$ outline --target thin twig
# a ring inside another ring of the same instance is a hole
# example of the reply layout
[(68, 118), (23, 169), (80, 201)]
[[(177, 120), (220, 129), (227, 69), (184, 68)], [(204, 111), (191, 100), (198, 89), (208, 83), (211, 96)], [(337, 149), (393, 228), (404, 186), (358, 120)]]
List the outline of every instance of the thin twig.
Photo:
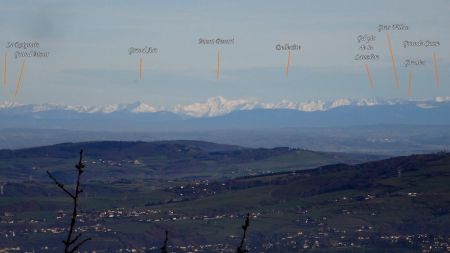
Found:
[(238, 247), (236, 252), (239, 253), (245, 253), (249, 252), (249, 250), (245, 248), (245, 243), (246, 235), (248, 228), (250, 224), (250, 213), (248, 213), (245, 220), (245, 224), (242, 226), (243, 232), (244, 230), (243, 234), (239, 247)]
[(75, 199), (75, 196), (65, 188), (64, 184), (61, 183), (57, 181), (57, 180), (48, 170), (47, 172), (48, 176), (54, 181), (56, 185), (60, 188), (73, 199), (74, 197)]
[(164, 243), (162, 248), (161, 246), (161, 253), (168, 253), (168, 232), (166, 229), (165, 234), (165, 238)]
[(92, 240), (92, 238), (87, 238), (81, 241), (81, 242), (74, 246), (70, 252), (75, 252), (81, 245), (90, 240)]

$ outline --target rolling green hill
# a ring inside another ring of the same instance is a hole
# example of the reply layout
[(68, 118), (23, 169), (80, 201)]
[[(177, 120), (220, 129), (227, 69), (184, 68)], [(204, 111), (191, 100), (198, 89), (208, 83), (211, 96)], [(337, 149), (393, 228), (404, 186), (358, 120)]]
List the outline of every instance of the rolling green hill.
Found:
[(246, 175), (252, 175), (280, 171), (311, 168), (323, 165), (343, 162), (348, 163), (353, 163), (376, 159), (379, 156), (359, 155), (354, 155), (342, 153), (328, 153), (288, 148), (258, 149), (196, 141), (125, 142), (108, 141), (101, 142), (67, 143), (43, 147), (14, 150), (0, 150), (0, 182), (21, 182), (25, 180), (33, 180), (38, 182), (47, 181), (46, 170), (54, 171), (63, 180), (70, 182), (74, 162), (80, 149), (85, 149), (85, 160), (89, 167), (87, 181), (95, 181), (110, 182), (124, 179), (133, 181), (156, 178), (172, 179), (189, 178), (228, 178)]

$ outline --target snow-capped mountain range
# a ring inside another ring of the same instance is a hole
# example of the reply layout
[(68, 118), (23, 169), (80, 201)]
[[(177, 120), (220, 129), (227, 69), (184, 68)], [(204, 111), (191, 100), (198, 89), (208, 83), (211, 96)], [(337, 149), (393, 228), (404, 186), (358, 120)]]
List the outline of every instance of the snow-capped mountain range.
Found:
[(208, 98), (205, 103), (195, 103), (184, 105), (179, 104), (169, 108), (165, 107), (155, 107), (145, 103), (139, 102), (128, 104), (116, 104), (103, 106), (63, 105), (47, 103), (45, 104), (33, 104), (27, 105), (6, 101), (0, 103), (0, 112), (25, 113), (39, 114), (39, 113), (56, 111), (61, 112), (65, 111), (70, 112), (92, 114), (101, 114), (124, 113), (137, 114), (161, 112), (171, 112), (179, 115), (197, 118), (208, 117), (214, 117), (229, 114), (236, 111), (247, 111), (257, 109), (288, 109), (306, 112), (323, 111), (327, 111), (335, 108), (347, 106), (359, 106), (357, 107), (384, 105), (390, 105), (413, 104), (420, 108), (425, 109), (439, 107), (440, 105), (450, 103), (450, 97), (437, 97), (434, 99), (410, 100), (373, 98), (367, 99), (348, 99), (344, 98), (331, 101), (326, 101), (320, 100), (304, 102), (295, 102), (284, 100), (278, 103), (266, 103), (254, 98), (236, 99), (227, 99), (221, 96)]

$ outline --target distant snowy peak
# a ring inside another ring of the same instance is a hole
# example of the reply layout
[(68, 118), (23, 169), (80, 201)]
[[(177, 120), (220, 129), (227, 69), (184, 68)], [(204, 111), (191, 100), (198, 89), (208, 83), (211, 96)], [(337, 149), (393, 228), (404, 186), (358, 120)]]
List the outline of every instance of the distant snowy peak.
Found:
[(131, 112), (136, 113), (142, 113), (157, 112), (158, 110), (154, 107), (144, 103), (138, 103), (138, 105), (134, 108), (131, 111)]
[(266, 103), (254, 98), (238, 99), (227, 99), (221, 96), (209, 98), (203, 103), (198, 102), (184, 105), (179, 104), (169, 108), (158, 108), (145, 103), (139, 102), (128, 104), (115, 104), (103, 106), (76, 106), (52, 104), (50, 103), (34, 105), (25, 105), (14, 102), (0, 102), (0, 112), (30, 113), (37, 114), (47, 112), (69, 112), (95, 114), (96, 113), (106, 114), (117, 113), (129, 113), (134, 114), (159, 112), (166, 111), (185, 116), (194, 117), (214, 117), (231, 113), (235, 111), (262, 109), (288, 109), (309, 112), (329, 110), (335, 108), (347, 106), (367, 106), (388, 105), (413, 104), (419, 108), (428, 109), (438, 107), (444, 103), (450, 103), (450, 97), (437, 97), (434, 99), (410, 100), (392, 99), (390, 100), (378, 98), (349, 99), (345, 98), (328, 101), (319, 100), (303, 102), (294, 102), (287, 100), (283, 100), (277, 103)]
[(444, 97), (440, 96), (441, 97), (437, 97), (436, 96), (435, 101), (439, 103), (440, 102), (450, 102), (450, 97), (446, 96), (448, 97)]
[(152, 106), (149, 105), (141, 102), (135, 102), (137, 103), (127, 104), (116, 104), (98, 107), (91, 107), (90, 111), (88, 112), (93, 113), (97, 112), (109, 114), (110, 113), (117, 113), (121, 112), (128, 113), (143, 113), (154, 112), (158, 111), (157, 109)]
[(194, 117), (212, 117), (227, 114), (239, 110), (251, 110), (260, 107), (260, 103), (254, 99), (246, 99), (228, 100), (220, 96), (207, 99), (206, 103), (196, 103), (185, 105), (176, 105), (172, 111), (178, 114), (182, 114)]

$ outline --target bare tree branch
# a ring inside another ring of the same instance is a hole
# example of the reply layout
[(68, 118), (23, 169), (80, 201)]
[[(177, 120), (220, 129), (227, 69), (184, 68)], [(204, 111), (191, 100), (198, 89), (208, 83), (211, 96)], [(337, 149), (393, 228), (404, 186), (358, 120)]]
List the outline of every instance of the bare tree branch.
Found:
[(243, 231), (244, 231), (239, 247), (238, 247), (236, 252), (239, 253), (246, 253), (250, 251), (246, 249), (244, 244), (245, 244), (246, 235), (248, 228), (250, 224), (250, 213), (248, 213), (245, 220), (245, 224), (242, 227)]
[(73, 249), (69, 251), (71, 252), (75, 252), (81, 245), (90, 240), (92, 240), (92, 238), (87, 238), (83, 240), (72, 248)]
[(74, 197), (75, 199), (75, 196), (65, 188), (64, 184), (63, 184), (58, 181), (57, 180), (48, 170), (47, 172), (48, 176), (54, 181), (56, 185), (60, 188), (73, 199)]
[(168, 232), (166, 229), (165, 234), (165, 238), (164, 243), (162, 248), (161, 246), (161, 253), (168, 253)]
[(79, 233), (76, 237), (69, 242), (69, 244), (74, 244), (82, 235), (82, 233)]
[(73, 202), (73, 206), (71, 220), (68, 234), (66, 240), (63, 240), (63, 244), (65, 245), (64, 253), (73, 253), (83, 244), (92, 238), (87, 238), (83, 240), (76, 244), (77, 240), (81, 238), (82, 232), (74, 236), (75, 228), (76, 221), (78, 213), (78, 200), (80, 195), (83, 191), (80, 184), (81, 175), (84, 171), (83, 156), (83, 151), (81, 148), (79, 156), (79, 160), (75, 167), (77, 170), (77, 176), (76, 185), (74, 193), (73, 193), (66, 189), (66, 187), (61, 183), (48, 171), (47, 172), (48, 176), (53, 180), (56, 185), (72, 198)]

